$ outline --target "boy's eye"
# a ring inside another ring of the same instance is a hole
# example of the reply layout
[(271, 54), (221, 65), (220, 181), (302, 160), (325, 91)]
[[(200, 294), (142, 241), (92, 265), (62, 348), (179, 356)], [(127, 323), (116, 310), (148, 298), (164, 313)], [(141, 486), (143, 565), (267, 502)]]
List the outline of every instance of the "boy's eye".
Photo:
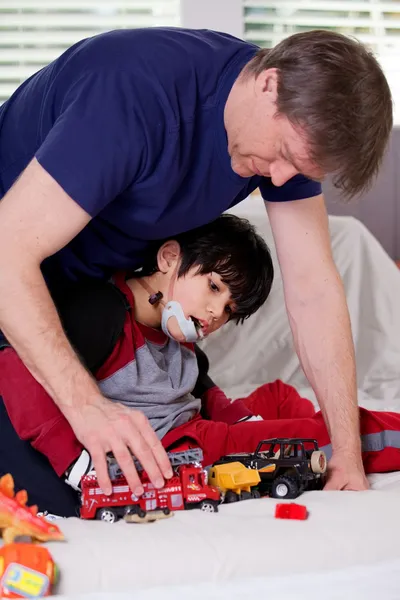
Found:
[(210, 281), (210, 286), (211, 290), (216, 292), (220, 290), (219, 289), (217, 285), (211, 280)]

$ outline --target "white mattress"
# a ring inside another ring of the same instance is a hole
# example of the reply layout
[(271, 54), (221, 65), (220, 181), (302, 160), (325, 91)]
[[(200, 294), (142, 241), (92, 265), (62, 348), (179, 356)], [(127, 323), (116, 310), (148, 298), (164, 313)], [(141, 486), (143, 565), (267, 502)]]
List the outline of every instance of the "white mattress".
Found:
[[(79, 594), (68, 596), (69, 600), (160, 600), (161, 596), (165, 600), (219, 600), (223, 599), (236, 600), (263, 598), (279, 598), (279, 600), (341, 600), (345, 599), (360, 600), (374, 600), (378, 597), (388, 600), (399, 600), (399, 581), (400, 561), (396, 560), (372, 566), (367, 569), (363, 567), (353, 567), (320, 573), (311, 572), (298, 575), (279, 576), (238, 579), (220, 584), (216, 583), (202, 583), (195, 585), (180, 585), (167, 588), (153, 588), (125, 593), (105, 593)], [(58, 600), (66, 599), (67, 596), (57, 596)]]
[[(302, 495), (299, 501), (307, 506), (309, 513), (308, 521), (274, 520), (275, 500), (267, 498), (222, 506), (218, 514), (206, 514), (199, 511), (177, 512), (172, 519), (146, 525), (110, 524), (69, 519), (62, 525), (69, 542), (49, 546), (62, 571), (61, 590), (69, 595), (103, 592), (115, 599), (116, 594), (130, 592), (136, 599), (183, 598), (215, 598), (256, 597), (262, 590), (279, 594), (279, 598), (372, 598), (372, 591), (384, 598), (399, 598), (400, 570), (400, 521), (398, 514), (400, 499), (400, 486), (397, 480), (397, 487), (361, 493), (351, 492), (311, 492)], [(398, 595), (389, 595), (394, 589)]]
[[(199, 511), (177, 512), (172, 519), (146, 525), (110, 524), (69, 519), (61, 523), (68, 542), (48, 545), (62, 571), (60, 591), (73, 599), (89, 593), (86, 599), (134, 598), (138, 600), (271, 597), (304, 599), (323, 598), (400, 598), (400, 473), (371, 476), (372, 490), (367, 492), (309, 492), (297, 499), (308, 507), (310, 518), (303, 522), (277, 520), (273, 518), (276, 501), (268, 498), (222, 506), (218, 514), (204, 514)], [(369, 408), (400, 410), (400, 274), (378, 244), (363, 226), (353, 219), (336, 217), (330, 219), (334, 255), (346, 285), (357, 354), (359, 402)], [(271, 297), (266, 306), (240, 328), (231, 325), (208, 340), (204, 345), (211, 360), (213, 378), (234, 398), (249, 392), (257, 386), (278, 377), (296, 386), (313, 400), (313, 395), (302, 373), (293, 348), (282, 296), (282, 283), (278, 273)], [(260, 199), (253, 197), (234, 211), (252, 219), (271, 242), (265, 211)]]

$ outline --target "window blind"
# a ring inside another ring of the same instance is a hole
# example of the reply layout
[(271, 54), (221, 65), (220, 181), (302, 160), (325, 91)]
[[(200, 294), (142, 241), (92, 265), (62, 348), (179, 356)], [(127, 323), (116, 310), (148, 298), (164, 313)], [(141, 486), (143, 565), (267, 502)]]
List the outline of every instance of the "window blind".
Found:
[(67, 48), (81, 39), (114, 29), (156, 26), (180, 26), (180, 0), (0, 0), (0, 104), (8, 98), (21, 82), (58, 56)]
[(372, 49), (383, 68), (391, 88), (395, 104), (395, 122), (400, 124), (400, 1), (394, 0), (282, 0), (243, 0), (243, 11), (245, 38), (263, 47), (272, 47), (282, 39), (294, 33), (315, 29), (325, 29), (332, 30), (355, 37), (366, 44)]

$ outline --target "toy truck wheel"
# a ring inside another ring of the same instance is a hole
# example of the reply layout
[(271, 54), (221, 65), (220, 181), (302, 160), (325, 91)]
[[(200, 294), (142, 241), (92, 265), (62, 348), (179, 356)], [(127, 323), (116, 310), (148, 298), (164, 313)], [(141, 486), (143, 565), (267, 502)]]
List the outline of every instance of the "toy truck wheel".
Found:
[(240, 500), (247, 500), (252, 498), (252, 492), (242, 491), (240, 495)]
[(252, 490), (251, 492), (251, 496), (253, 499), (257, 499), (261, 498), (261, 494), (260, 494), (259, 490)]
[(170, 510), (167, 506), (166, 508), (164, 508), (162, 512), (163, 512), (164, 515), (169, 515), (171, 511)]
[(132, 506), (128, 507), (125, 514), (128, 515), (136, 515), (141, 519), (143, 519), (146, 515), (147, 514), (145, 510), (143, 510), (140, 506), (136, 505), (134, 506)]
[(237, 502), (239, 499), (238, 495), (234, 492), (231, 490), (230, 490), (226, 492), (226, 493), (224, 501), (226, 503), (230, 503)]
[(200, 503), (200, 507), (203, 512), (214, 513), (214, 512), (218, 512), (218, 508), (217, 503), (210, 500), (205, 500)]
[(311, 469), (314, 473), (318, 474), (322, 474), (326, 472), (327, 466), (326, 454), (322, 451), (314, 451), (311, 455), (311, 459), (310, 461), (311, 465)]
[(299, 487), (294, 479), (288, 476), (281, 476), (274, 481), (272, 485), (271, 496), (275, 498), (279, 498), (281, 499), (285, 498), (292, 499), (296, 498), (300, 493)]
[(102, 508), (97, 511), (96, 515), (96, 519), (111, 523), (113, 523), (117, 521), (118, 520), (118, 516), (115, 510), (114, 510), (110, 508)]

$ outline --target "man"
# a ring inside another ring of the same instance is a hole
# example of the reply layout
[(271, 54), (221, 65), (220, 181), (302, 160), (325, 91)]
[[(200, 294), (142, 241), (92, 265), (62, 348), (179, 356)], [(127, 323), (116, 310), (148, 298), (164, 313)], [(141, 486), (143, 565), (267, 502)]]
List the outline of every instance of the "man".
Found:
[(221, 33), (178, 29), (115, 31), (80, 42), (24, 83), (0, 110), (0, 193), (5, 195), (0, 206), (0, 328), (36, 379), (44, 386), (70, 423), (78, 439), (90, 451), (103, 491), (110, 492), (105, 453), (113, 451), (133, 490), (139, 483), (129, 450), (140, 459), (156, 486), (171, 472), (164, 450), (143, 414), (114, 403), (111, 408), (67, 341), (48, 290), (59, 294), (65, 280), (88, 276), (108, 277), (111, 271), (139, 266), (150, 240), (164, 238), (209, 222), (259, 186), (266, 201), (283, 275), (287, 307), (298, 355), (318, 398), (332, 439), (330, 489), (367, 489), (360, 453), (353, 344), (343, 288), (332, 259), (324, 203), (319, 182), (328, 172), (335, 174), (337, 184), (349, 197), (367, 186), (379, 168), (392, 125), (391, 97), (387, 83), (375, 59), (358, 43), (332, 32), (316, 31), (290, 37), (272, 50), (261, 51), (255, 46)]

